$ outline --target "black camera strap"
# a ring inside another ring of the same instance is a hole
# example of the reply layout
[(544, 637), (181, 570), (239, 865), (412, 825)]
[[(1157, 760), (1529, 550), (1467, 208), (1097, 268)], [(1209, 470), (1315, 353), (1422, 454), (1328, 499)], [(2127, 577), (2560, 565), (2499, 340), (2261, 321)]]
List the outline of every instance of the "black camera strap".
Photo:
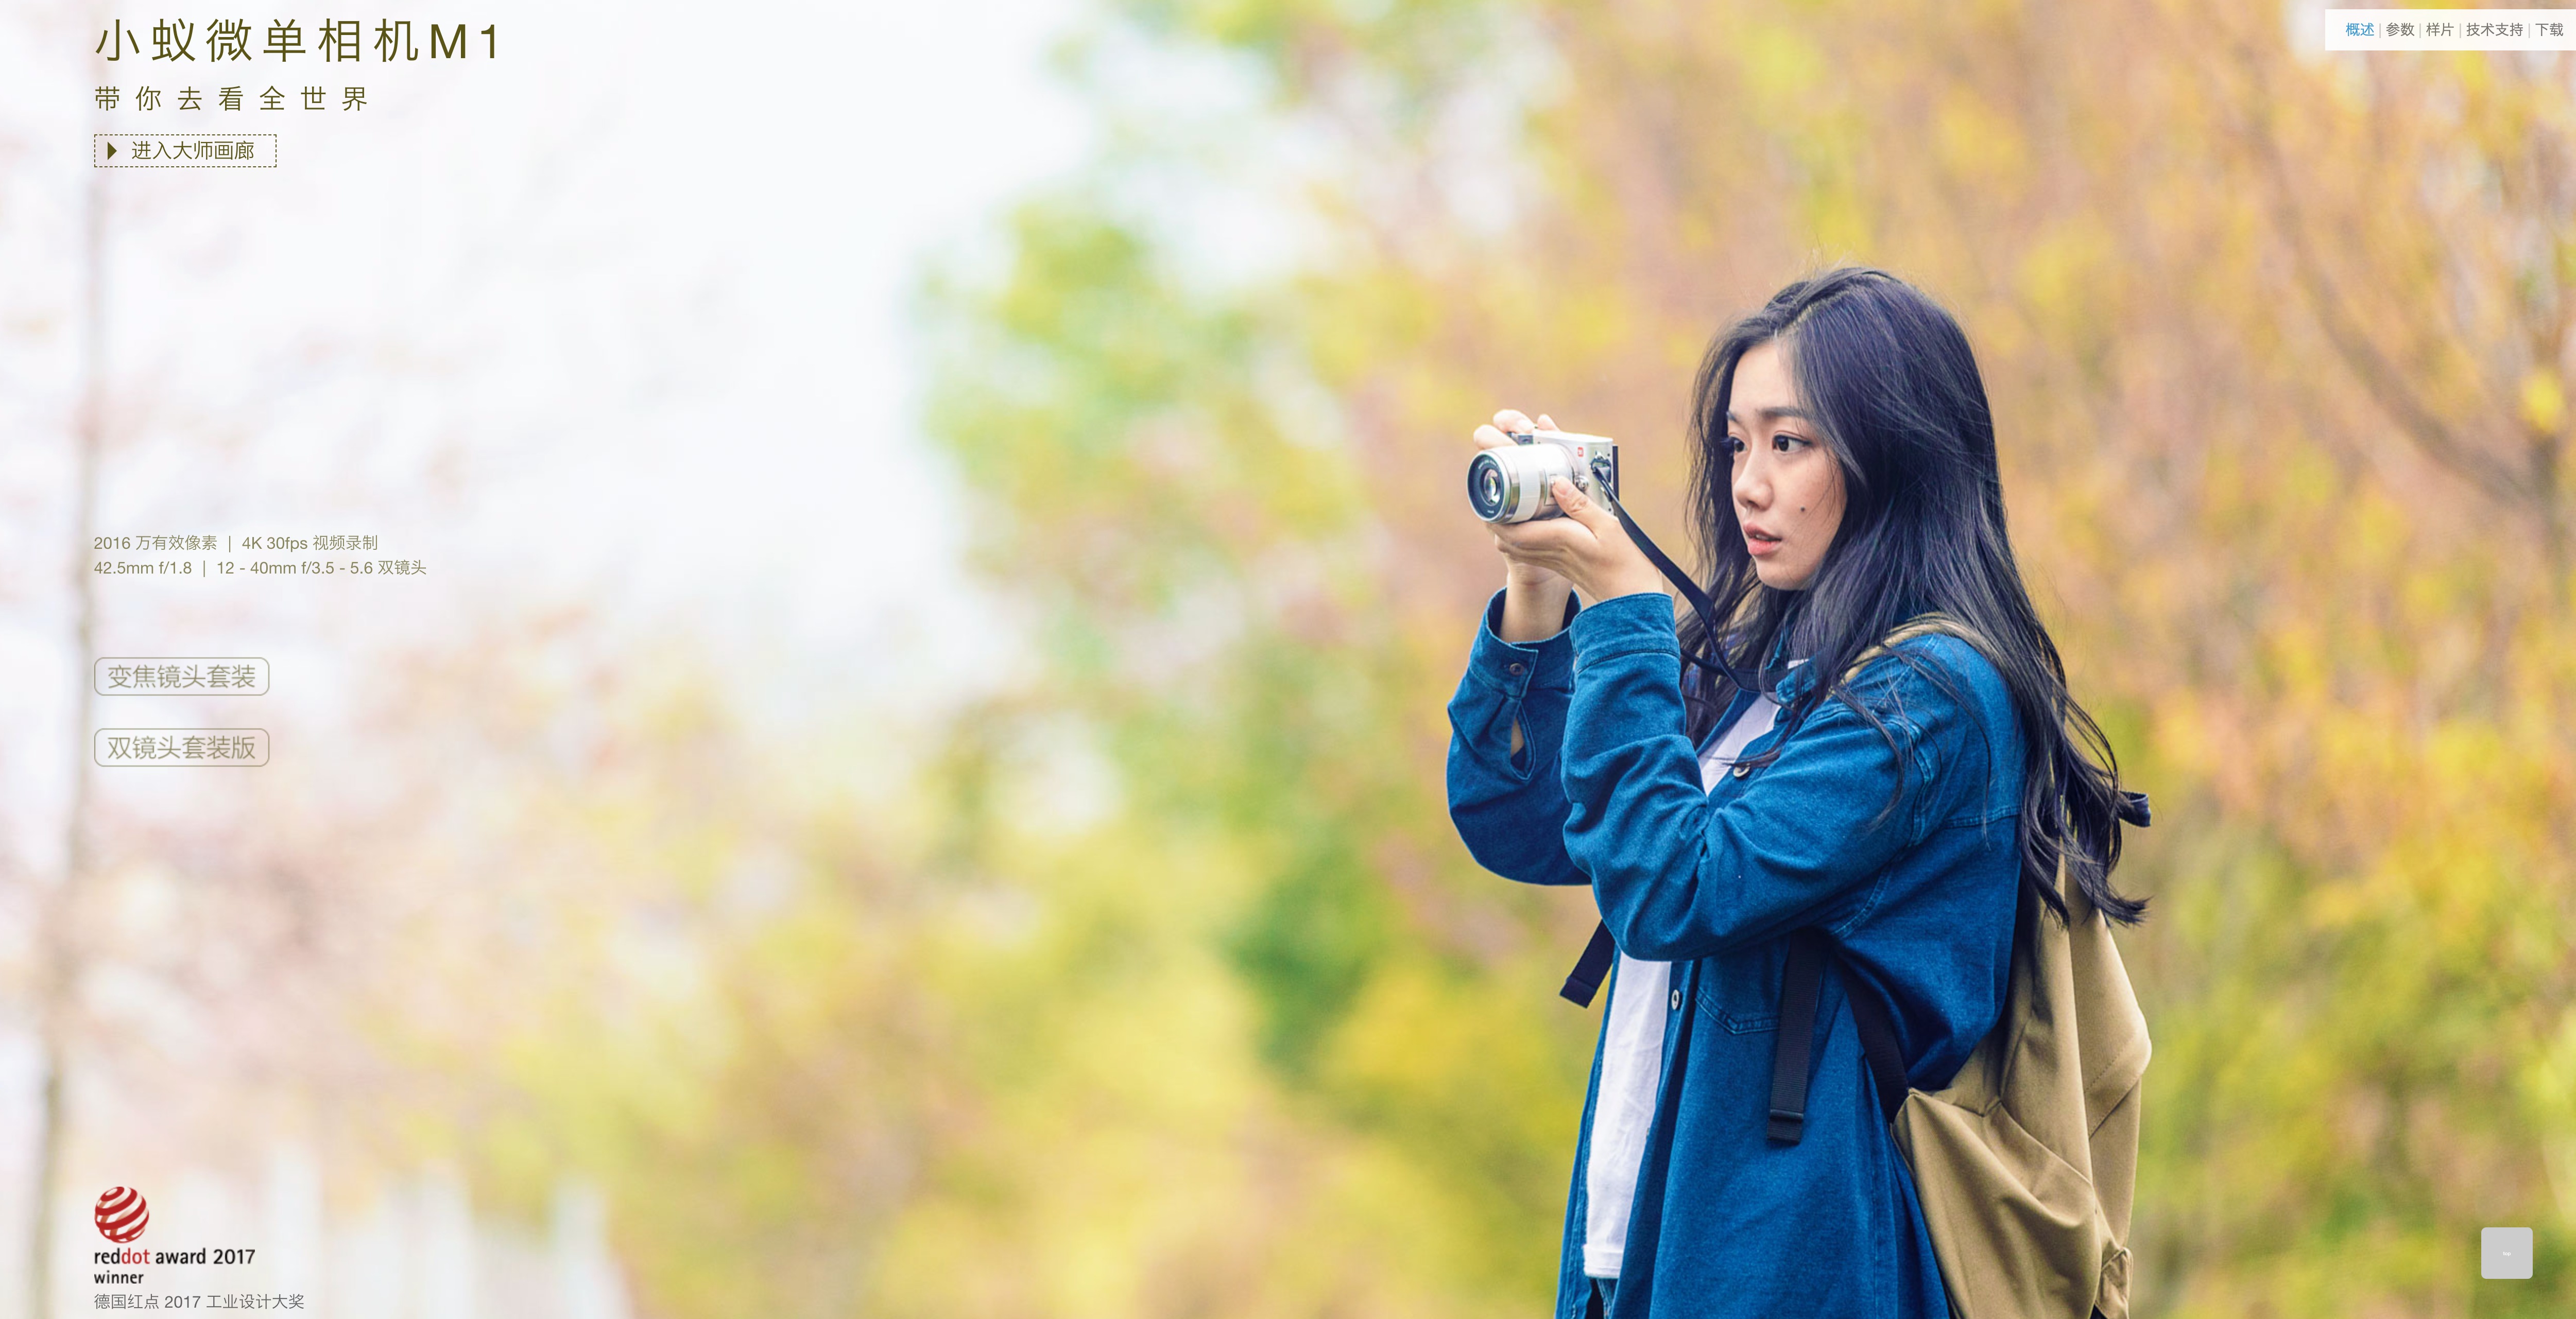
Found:
[(1708, 656), (1684, 652), (1683, 660), (1722, 675), (1739, 688), (1761, 690), (1758, 680), (1750, 680), (1727, 661), (1718, 640), (1720, 634), (1715, 621), (1716, 607), (1713, 599), (1652, 540), (1605, 483), (1595, 482), (1595, 493), (1609, 507), (1632, 540), (1664, 577), (1670, 581), (1701, 622)]
[[(1660, 548), (1627, 511), (1606, 483), (1594, 482), (1594, 493), (1609, 507), (1637, 547), (1676, 589), (1700, 620), (1708, 656), (1683, 652), (1684, 661), (1720, 674), (1739, 689), (1763, 690), (1757, 678), (1741, 673), (1726, 661), (1715, 621), (1716, 606), (1710, 596)], [(1617, 951), (1615, 942), (1605, 924), (1597, 924), (1588, 944), (1560, 990), (1560, 996), (1582, 1007), (1589, 1007), (1609, 973)]]

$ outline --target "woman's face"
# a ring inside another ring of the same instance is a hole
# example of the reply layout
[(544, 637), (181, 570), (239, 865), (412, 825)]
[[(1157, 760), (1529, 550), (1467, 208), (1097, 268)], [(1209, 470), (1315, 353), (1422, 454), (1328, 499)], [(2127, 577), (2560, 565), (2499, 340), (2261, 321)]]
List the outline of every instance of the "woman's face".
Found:
[(1774, 589), (1795, 590), (1806, 588), (1835, 537), (1845, 505), (1842, 469), (1812, 416), (1804, 411), (1784, 354), (1775, 340), (1748, 349), (1738, 361), (1733, 377), (1727, 421), (1734, 511), (1760, 581)]

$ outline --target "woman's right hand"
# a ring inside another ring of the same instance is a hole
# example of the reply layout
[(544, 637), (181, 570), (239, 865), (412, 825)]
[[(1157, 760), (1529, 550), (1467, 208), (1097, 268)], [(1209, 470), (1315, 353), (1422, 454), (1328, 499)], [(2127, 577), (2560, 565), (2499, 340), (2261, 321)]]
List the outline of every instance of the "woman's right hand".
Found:
[[(1509, 436), (1511, 432), (1527, 432), (1537, 429), (1555, 430), (1551, 419), (1543, 413), (1535, 424), (1524, 414), (1516, 410), (1506, 409), (1495, 414), (1492, 423), (1479, 426), (1474, 433), (1474, 441), (1479, 449), (1512, 448), (1518, 443)], [(1519, 588), (1542, 587), (1562, 584), (1563, 578), (1552, 570), (1507, 559), (1507, 586)], [(1499, 537), (1496, 542), (1498, 550), (1501, 544)]]
[[(1517, 643), (1544, 640), (1560, 631), (1565, 603), (1572, 589), (1566, 579), (1553, 570), (1507, 558), (1506, 598), (1501, 639)], [(1496, 413), (1491, 424), (1479, 426), (1472, 437), (1480, 450), (1515, 446), (1509, 433), (1557, 429), (1551, 418), (1542, 413), (1534, 424), (1528, 416), (1516, 410), (1507, 409)], [(1499, 537), (1495, 538), (1498, 551), (1503, 547)]]

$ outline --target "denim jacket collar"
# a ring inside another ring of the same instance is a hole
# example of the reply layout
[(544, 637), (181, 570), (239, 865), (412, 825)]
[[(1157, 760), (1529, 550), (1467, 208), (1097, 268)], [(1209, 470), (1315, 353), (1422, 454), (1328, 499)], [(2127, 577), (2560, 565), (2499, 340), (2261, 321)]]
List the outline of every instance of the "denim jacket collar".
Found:
[(1770, 690), (1773, 701), (1785, 706), (1794, 701), (1813, 684), (1813, 669), (1805, 658), (1791, 659), (1786, 658), (1790, 628), (1783, 626), (1758, 674), (1761, 685)]

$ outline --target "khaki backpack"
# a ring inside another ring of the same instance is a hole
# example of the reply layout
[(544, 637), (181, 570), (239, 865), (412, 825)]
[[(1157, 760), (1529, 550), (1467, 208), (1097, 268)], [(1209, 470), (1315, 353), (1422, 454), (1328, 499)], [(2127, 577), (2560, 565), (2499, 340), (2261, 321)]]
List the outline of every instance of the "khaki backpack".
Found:
[[(2062, 861), (2056, 883), (2069, 915), (2061, 925), (2027, 884), (2020, 886), (2007, 1001), (2000, 1018), (1944, 1089), (1910, 1089), (1886, 1004), (1847, 975), (1846, 993), (1895, 1142), (1909, 1165), (1955, 1319), (2127, 1319), (2130, 1223), (2139, 1130), (2140, 1086), (2151, 1051), (2146, 1025), (2105, 919), (2070, 879)], [(1802, 1123), (1808, 1054), (1821, 972), (1837, 959), (1821, 931), (1792, 935), (1775, 1060), (1772, 1136), (1794, 1141)], [(1910, 621), (1850, 666), (1852, 671), (1898, 641), (1937, 630), (1984, 648), (1972, 630), (1934, 613)], [(2149, 820), (2145, 796), (2130, 793), (2121, 816), (2141, 826)]]

